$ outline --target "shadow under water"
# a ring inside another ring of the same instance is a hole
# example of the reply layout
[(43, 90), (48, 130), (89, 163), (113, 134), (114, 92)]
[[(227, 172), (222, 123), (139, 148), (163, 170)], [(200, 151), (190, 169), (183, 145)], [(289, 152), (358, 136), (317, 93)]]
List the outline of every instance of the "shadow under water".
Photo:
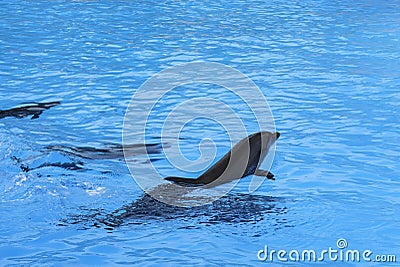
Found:
[(65, 219), (60, 220), (59, 226), (75, 225), (79, 225), (81, 229), (102, 228), (111, 231), (121, 226), (133, 224), (145, 224), (179, 220), (189, 222), (193, 224), (190, 228), (196, 227), (200, 225), (208, 226), (218, 224), (255, 224), (266, 219), (270, 219), (275, 228), (289, 227), (284, 216), (287, 212), (283, 199), (267, 196), (231, 193), (207, 205), (192, 207), (180, 207), (166, 204), (157, 200), (146, 194), (137, 200), (123, 206), (113, 211), (108, 212), (103, 209), (88, 209), (84, 208), (80, 209), (84, 214), (75, 215), (71, 214)]

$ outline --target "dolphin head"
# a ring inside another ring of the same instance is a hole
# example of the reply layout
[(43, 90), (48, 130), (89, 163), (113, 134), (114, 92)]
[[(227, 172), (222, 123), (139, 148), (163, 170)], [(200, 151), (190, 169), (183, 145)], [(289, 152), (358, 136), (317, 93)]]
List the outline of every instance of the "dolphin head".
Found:
[(256, 133), (261, 135), (260, 141), (261, 139), (260, 150), (261, 148), (260, 159), (260, 163), (262, 162), (268, 153), (270, 149), (274, 144), (276, 140), (280, 137), (280, 133), (278, 132), (271, 132), (264, 131), (262, 132)]
[(264, 149), (268, 147), (269, 147), (274, 144), (276, 140), (280, 137), (280, 133), (278, 132), (271, 132), (263, 131), (258, 133), (256, 133), (261, 135), (262, 146)]

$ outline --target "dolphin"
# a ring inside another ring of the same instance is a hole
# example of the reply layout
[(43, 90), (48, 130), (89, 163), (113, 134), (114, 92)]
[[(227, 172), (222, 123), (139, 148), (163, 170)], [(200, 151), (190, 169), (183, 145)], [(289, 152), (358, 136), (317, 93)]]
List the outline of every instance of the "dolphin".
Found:
[[(162, 146), (160, 143), (151, 143), (149, 144), (127, 144), (123, 146), (118, 144), (110, 144), (103, 148), (89, 147), (73, 147), (58, 145), (51, 145), (46, 147), (46, 150), (51, 151), (56, 151), (69, 156), (73, 156), (88, 159), (120, 159), (125, 157), (129, 157), (144, 154), (159, 154), (161, 150)], [(167, 146), (167, 144), (164, 145)]]
[(275, 180), (274, 175), (267, 170), (262, 170), (258, 168), (277, 139), (279, 138), (280, 134), (279, 132), (272, 133), (270, 132), (264, 131), (252, 134), (241, 140), (227, 153), (217, 162), (196, 179), (191, 178), (175, 177), (170, 176), (165, 178), (164, 179), (175, 183), (182, 186), (208, 186), (212, 187), (251, 175), (266, 176), (268, 179)]
[(11, 117), (22, 118), (32, 115), (31, 119), (35, 119), (39, 118), (39, 115), (41, 115), (43, 111), (60, 104), (60, 102), (56, 101), (55, 102), (39, 103), (33, 103), (25, 104), (21, 106), (6, 110), (0, 110), (0, 119), (7, 117)]

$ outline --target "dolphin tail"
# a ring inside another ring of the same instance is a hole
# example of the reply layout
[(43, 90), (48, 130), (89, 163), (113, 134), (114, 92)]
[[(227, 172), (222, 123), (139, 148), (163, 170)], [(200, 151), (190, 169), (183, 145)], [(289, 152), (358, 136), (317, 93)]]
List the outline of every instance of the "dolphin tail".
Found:
[(191, 187), (200, 186), (203, 184), (199, 182), (199, 179), (188, 178), (178, 177), (177, 177), (170, 176), (163, 179), (174, 182), (176, 184), (183, 186), (189, 186)]

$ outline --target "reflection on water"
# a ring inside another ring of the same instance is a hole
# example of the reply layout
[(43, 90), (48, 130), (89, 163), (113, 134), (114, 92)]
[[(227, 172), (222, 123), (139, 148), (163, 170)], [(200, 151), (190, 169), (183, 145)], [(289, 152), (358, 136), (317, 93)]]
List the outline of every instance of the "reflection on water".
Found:
[(111, 231), (112, 230), (123, 225), (157, 223), (160, 221), (170, 221), (181, 220), (189, 222), (191, 227), (196, 227), (200, 225), (227, 224), (254, 224), (266, 219), (277, 229), (284, 227), (290, 227), (285, 218), (287, 211), (284, 199), (274, 197), (257, 195), (237, 194), (229, 194), (207, 205), (194, 207), (178, 207), (163, 203), (144, 193), (142, 197), (111, 212), (108, 212), (102, 209), (92, 209), (82, 208), (80, 214), (71, 214), (67, 218), (60, 221), (59, 225), (67, 226), (73, 224), (78, 224), (81, 229), (88, 229), (94, 227), (101, 227)]

